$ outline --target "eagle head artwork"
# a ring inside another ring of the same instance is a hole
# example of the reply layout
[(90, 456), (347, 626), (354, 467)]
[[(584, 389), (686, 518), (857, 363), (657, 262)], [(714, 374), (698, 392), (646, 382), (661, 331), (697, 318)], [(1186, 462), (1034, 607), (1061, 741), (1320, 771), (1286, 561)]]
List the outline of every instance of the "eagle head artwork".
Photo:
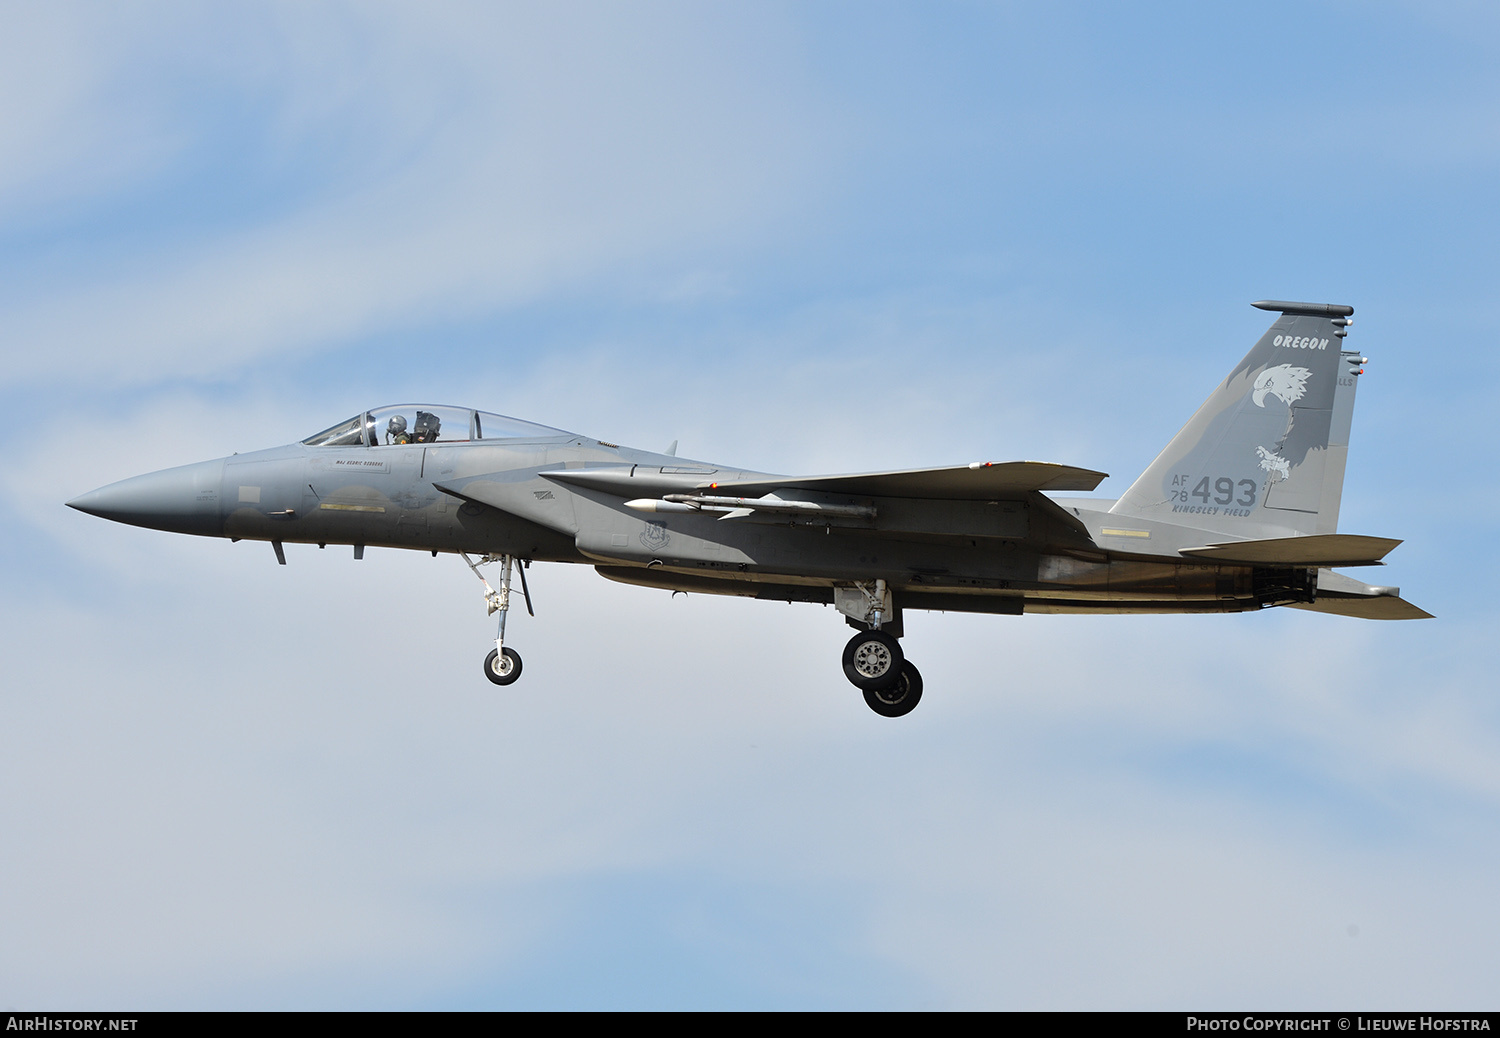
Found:
[(1253, 399), (1256, 406), (1264, 407), (1264, 398), (1268, 393), (1277, 397), (1290, 407), (1294, 402), (1302, 397), (1306, 391), (1306, 385), (1311, 373), (1309, 369), (1288, 364), (1281, 364), (1266, 369), (1257, 378), (1253, 387)]

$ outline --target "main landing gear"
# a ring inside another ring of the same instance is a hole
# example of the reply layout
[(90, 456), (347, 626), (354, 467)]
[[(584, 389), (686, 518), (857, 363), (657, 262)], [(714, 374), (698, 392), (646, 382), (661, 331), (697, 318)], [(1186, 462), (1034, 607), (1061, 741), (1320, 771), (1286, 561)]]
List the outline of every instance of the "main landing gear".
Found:
[[(465, 553), (460, 553), (463, 560), (481, 581), (485, 589), (485, 599), (489, 614), (499, 613), (498, 628), (494, 649), (489, 652), (484, 661), (484, 675), (494, 684), (503, 686), (511, 684), (521, 676), (522, 662), (519, 652), (504, 645), (505, 626), (510, 602), (512, 570), (519, 574), (528, 614), (534, 614), (525, 576), (524, 563), (510, 555), (486, 555), (476, 563)], [(479, 567), (497, 561), (502, 564), (500, 588), (497, 592), (480, 572)]]
[(916, 667), (905, 658), (896, 634), (881, 628), (887, 624), (899, 634), (900, 628), (899, 616), (893, 612), (890, 593), (882, 579), (872, 585), (858, 584), (851, 588), (835, 588), (835, 607), (848, 618), (850, 623), (861, 628), (847, 644), (842, 657), (843, 669), (848, 680), (863, 692), (867, 705), (878, 714), (887, 717), (900, 717), (914, 709), (922, 696), (922, 678)]

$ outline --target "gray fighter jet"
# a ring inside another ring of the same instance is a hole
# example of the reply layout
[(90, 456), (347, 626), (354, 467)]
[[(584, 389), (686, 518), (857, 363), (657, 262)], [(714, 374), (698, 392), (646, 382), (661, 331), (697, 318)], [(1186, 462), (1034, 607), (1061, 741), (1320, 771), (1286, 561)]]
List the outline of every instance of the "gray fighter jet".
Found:
[[(1018, 461), (860, 474), (789, 477), (696, 461), (631, 448), (487, 412), (437, 405), (388, 406), (361, 413), (298, 443), (137, 476), (79, 496), (69, 506), (114, 521), (179, 533), (269, 541), (280, 564), (286, 542), (352, 545), (357, 560), (368, 545), (457, 554), (478, 575), (499, 629), (483, 673), (500, 686), (519, 678), (522, 658), (503, 639), (514, 573), (531, 608), (525, 568), (533, 561), (584, 563), (608, 579), (652, 588), (832, 605), (856, 631), (842, 653), (845, 674), (879, 715), (902, 716), (921, 699), (922, 679), (901, 648), (905, 609), (996, 613), (1240, 612), (1281, 605), (1371, 619), (1410, 619), (1430, 615), (1400, 598), (1398, 588), (1367, 585), (1334, 568), (1378, 565), (1399, 540), (1335, 533), (1361, 356), (1343, 349), (1351, 306), (1264, 301), (1253, 304), (1279, 318), (1119, 500), (1061, 498), (1055, 494), (1094, 490), (1106, 474), (1060, 464)], [(479, 569), (499, 562), (499, 590), (492, 588)]]

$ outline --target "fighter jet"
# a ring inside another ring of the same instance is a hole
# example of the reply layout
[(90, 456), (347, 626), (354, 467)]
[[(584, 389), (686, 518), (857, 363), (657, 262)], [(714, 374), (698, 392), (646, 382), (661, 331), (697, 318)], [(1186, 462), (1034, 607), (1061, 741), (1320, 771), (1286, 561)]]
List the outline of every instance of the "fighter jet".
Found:
[[(656, 589), (830, 605), (857, 631), (842, 651), (843, 672), (877, 714), (893, 718), (910, 712), (922, 697), (922, 678), (901, 647), (904, 611), (916, 609), (1000, 614), (1241, 612), (1281, 606), (1373, 619), (1428, 618), (1393, 587), (1367, 585), (1335, 569), (1378, 565), (1400, 540), (1336, 532), (1357, 383), (1367, 359), (1343, 348), (1354, 310), (1347, 305), (1262, 301), (1252, 305), (1280, 316), (1143, 473), (1117, 500), (1057, 496), (1095, 490), (1106, 473), (1054, 463), (977, 461), (950, 467), (835, 475), (785, 476), (676, 457), (676, 444), (658, 454), (471, 408), (421, 404), (367, 410), (297, 443), (136, 476), (84, 494), (67, 505), (106, 519), (171, 532), (271, 542), (277, 562), (286, 564), (285, 543), (352, 545), (357, 560), (369, 545), (455, 554), (477, 574), (499, 630), (482, 668), (489, 681), (506, 686), (521, 676), (522, 658), (504, 639), (514, 574), (531, 609), (526, 572), (532, 562), (583, 563), (610, 580)], [(498, 591), (480, 570), (499, 563)]]

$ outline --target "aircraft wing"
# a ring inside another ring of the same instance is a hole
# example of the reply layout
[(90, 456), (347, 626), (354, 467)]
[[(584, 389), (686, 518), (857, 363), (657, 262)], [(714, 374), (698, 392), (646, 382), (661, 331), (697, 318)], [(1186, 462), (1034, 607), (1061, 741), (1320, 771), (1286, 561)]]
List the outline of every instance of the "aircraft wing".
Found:
[(961, 466), (855, 474), (800, 477), (768, 477), (700, 484), (698, 489), (714, 489), (722, 493), (742, 496), (779, 490), (808, 490), (862, 497), (886, 497), (953, 500), (989, 500), (1039, 491), (1092, 491), (1108, 474), (1055, 463), (1019, 461), (973, 463)]
[(1070, 542), (1092, 544), (1083, 523), (1037, 492), (1044, 490), (1093, 490), (1107, 474), (1060, 464), (1022, 461), (855, 474), (794, 477), (730, 471), (717, 480), (700, 468), (697, 475), (685, 468), (668, 471), (635, 466), (543, 471), (542, 478), (627, 498), (625, 505), (638, 511), (711, 514), (723, 519), (741, 519), (757, 512), (798, 516), (808, 519), (843, 519), (855, 524), (877, 521), (877, 507), (857, 499), (881, 498), (911, 501), (949, 502), (962, 509), (959, 514), (937, 514), (923, 508), (909, 515), (893, 503), (894, 512), (879, 508), (879, 529), (972, 534), (977, 529), (991, 530), (994, 522), (972, 516), (961, 507), (984, 508), (991, 502), (1030, 498), (1035, 509), (1061, 528)]

